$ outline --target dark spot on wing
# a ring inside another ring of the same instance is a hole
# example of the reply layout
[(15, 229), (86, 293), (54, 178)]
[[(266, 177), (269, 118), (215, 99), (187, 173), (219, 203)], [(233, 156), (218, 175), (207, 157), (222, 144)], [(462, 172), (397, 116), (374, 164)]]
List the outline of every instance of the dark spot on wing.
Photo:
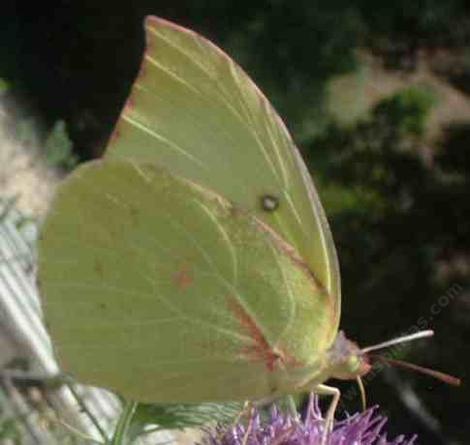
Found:
[(104, 276), (104, 272), (103, 267), (100, 261), (96, 259), (94, 263), (94, 269), (97, 275), (101, 278), (105, 277)]
[(101, 310), (105, 310), (107, 307), (108, 306), (104, 303), (102, 302), (98, 304), (98, 306)]
[(279, 207), (279, 198), (273, 195), (267, 194), (262, 196), (261, 196), (260, 200), (261, 204), (261, 206), (264, 211), (271, 212), (275, 210)]
[(129, 209), (129, 213), (132, 221), (134, 225), (136, 225), (138, 221), (138, 219), (140, 212), (138, 208), (133, 206), (130, 206)]

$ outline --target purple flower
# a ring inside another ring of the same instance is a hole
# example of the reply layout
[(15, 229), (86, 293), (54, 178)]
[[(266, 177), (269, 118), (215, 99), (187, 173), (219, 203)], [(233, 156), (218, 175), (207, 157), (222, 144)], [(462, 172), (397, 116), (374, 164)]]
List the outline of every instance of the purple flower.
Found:
[[(294, 418), (290, 415), (284, 414), (276, 407), (272, 408), (269, 418), (264, 422), (258, 411), (254, 409), (247, 422), (239, 423), (230, 427), (218, 426), (207, 435), (206, 445), (320, 445), (325, 422), (320, 410), (317, 397), (313, 395), (310, 398), (305, 418), (301, 420)], [(327, 445), (411, 445), (415, 444), (416, 435), (410, 439), (400, 436), (392, 440), (387, 439), (384, 430), (387, 418), (377, 413), (377, 407), (372, 407), (361, 413), (357, 413), (341, 421), (336, 421), (332, 432), (329, 437)]]

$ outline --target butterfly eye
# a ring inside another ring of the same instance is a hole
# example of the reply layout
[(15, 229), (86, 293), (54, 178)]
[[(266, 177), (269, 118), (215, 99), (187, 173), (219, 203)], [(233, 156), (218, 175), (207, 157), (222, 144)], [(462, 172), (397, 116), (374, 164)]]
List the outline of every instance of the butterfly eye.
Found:
[(261, 203), (263, 210), (270, 212), (274, 211), (275, 210), (279, 207), (279, 200), (277, 197), (270, 195), (265, 195), (261, 197)]

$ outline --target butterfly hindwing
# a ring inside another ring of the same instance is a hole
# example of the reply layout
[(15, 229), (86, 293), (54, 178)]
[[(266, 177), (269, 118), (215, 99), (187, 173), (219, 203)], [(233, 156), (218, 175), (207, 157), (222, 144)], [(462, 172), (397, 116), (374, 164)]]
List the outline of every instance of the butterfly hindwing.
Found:
[(150, 162), (108, 159), (81, 165), (61, 186), (43, 230), (39, 245), (39, 277), (47, 321), (61, 366), (82, 382), (111, 388), (127, 398), (143, 401), (194, 402), (267, 397), (281, 385), (290, 385), (285, 380), (285, 370), (311, 365), (329, 345), (328, 330), (332, 315), (327, 296), (293, 249), (257, 217), (204, 187), (176, 176)]

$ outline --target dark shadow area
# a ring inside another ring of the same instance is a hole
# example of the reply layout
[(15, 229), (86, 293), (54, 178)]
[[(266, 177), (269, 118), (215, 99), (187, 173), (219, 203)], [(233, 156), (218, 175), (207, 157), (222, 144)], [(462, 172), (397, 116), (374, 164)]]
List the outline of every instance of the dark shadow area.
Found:
[[(321, 164), (320, 181), (326, 207), (331, 206), (334, 215), (331, 219), (343, 274), (343, 327), (363, 344), (369, 344), (416, 329), (436, 329), (436, 338), (399, 351), (398, 358), (455, 373), (465, 379), (468, 374), (467, 342), (470, 338), (469, 286), (470, 274), (468, 263), (470, 232), (470, 208), (468, 174), (470, 163), (468, 147), (470, 124), (447, 128), (432, 164), (422, 159), (419, 124), (425, 109), (418, 103), (397, 96), (379, 103), (370, 118), (347, 130), (334, 125), (320, 138), (315, 141), (308, 152), (312, 169)], [(399, 419), (397, 433), (404, 430), (418, 432), (422, 443), (446, 443), (447, 434), (463, 439), (470, 436), (470, 429), (464, 426), (468, 403), (468, 390), (447, 387), (426, 377), (397, 371), (373, 374), (365, 378), (370, 399), (389, 408), (392, 419)], [(416, 393), (426, 409), (440, 419), (445, 430), (439, 432), (423, 414), (425, 409), (407, 406), (405, 402), (411, 391)], [(342, 385), (346, 395), (345, 406), (350, 412), (358, 408), (359, 392), (349, 384)]]

